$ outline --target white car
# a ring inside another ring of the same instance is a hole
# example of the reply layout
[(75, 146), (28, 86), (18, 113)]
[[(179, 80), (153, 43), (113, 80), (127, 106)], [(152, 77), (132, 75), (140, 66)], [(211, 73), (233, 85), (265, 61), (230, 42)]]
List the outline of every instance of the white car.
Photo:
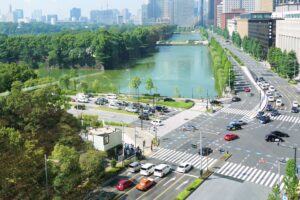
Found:
[(267, 82), (265, 82), (264, 85), (268, 87), (271, 85)]
[(281, 99), (277, 99), (276, 102), (276, 106), (278, 107), (282, 106), (282, 100)]
[(188, 163), (182, 163), (177, 167), (176, 171), (181, 173), (185, 173), (191, 170), (192, 168), (192, 164)]
[(117, 99), (117, 95), (115, 94), (109, 94), (105, 96), (107, 97), (105, 98), (112, 99)]
[(297, 101), (293, 101), (292, 106), (292, 107), (296, 107), (296, 109), (299, 105)]
[(77, 102), (82, 103), (88, 103), (89, 101), (89, 99), (88, 98), (80, 97), (81, 98), (77, 98)]
[(268, 86), (263, 84), (261, 87), (263, 90), (267, 90), (268, 88)]
[(275, 100), (274, 96), (268, 96), (268, 101), (270, 102), (274, 102)]
[(118, 104), (111, 103), (110, 105), (109, 103), (109, 108), (117, 110), (120, 110), (121, 109), (120, 106), (116, 105)]
[(272, 92), (271, 91), (267, 91), (266, 94), (267, 96), (271, 96), (272, 94)]
[(126, 106), (125, 111), (130, 112), (137, 113), (138, 111), (138, 109), (134, 107), (127, 107)]
[(275, 87), (273, 86), (269, 86), (269, 91), (274, 92), (275, 91)]
[(154, 120), (150, 122), (152, 123), (151, 124), (154, 126), (162, 126), (163, 125), (161, 120)]

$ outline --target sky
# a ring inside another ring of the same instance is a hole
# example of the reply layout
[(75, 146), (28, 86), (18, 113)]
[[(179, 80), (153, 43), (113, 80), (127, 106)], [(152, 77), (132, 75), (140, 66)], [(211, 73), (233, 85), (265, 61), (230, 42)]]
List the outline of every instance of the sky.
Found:
[(107, 9), (107, 1), (109, 9), (116, 8), (120, 10), (124, 8), (128, 8), (132, 14), (136, 14), (137, 10), (141, 8), (141, 5), (144, 0), (0, 0), (0, 13), (5, 14), (8, 12), (10, 3), (12, 6), (13, 10), (18, 9), (23, 9), (25, 17), (30, 17), (33, 10), (38, 9), (42, 9), (44, 14), (58, 14), (60, 19), (67, 18), (69, 17), (69, 12), (72, 7), (80, 7), (82, 11), (82, 15), (88, 17), (90, 10), (95, 9)]

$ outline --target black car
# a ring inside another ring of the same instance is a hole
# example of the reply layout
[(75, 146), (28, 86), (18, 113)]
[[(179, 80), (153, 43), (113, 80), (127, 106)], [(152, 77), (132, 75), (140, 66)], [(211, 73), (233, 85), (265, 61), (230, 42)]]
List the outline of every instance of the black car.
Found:
[(187, 124), (182, 127), (182, 131), (193, 131), (197, 130), (197, 126), (196, 128), (195, 126), (191, 124)]
[(78, 110), (85, 110), (87, 108), (85, 107), (87, 106), (83, 105), (78, 104), (80, 105), (75, 105), (74, 108)]
[(95, 104), (100, 105), (104, 105), (110, 102), (105, 98), (98, 98), (95, 103)]
[(277, 136), (272, 134), (269, 134), (265, 136), (265, 141), (270, 142), (283, 142), (285, 141), (281, 138)]
[(239, 124), (231, 124), (229, 125), (225, 128), (229, 131), (233, 131), (242, 129), (242, 126)]
[(291, 137), (286, 133), (284, 133), (280, 131), (273, 131), (269, 134), (274, 135), (280, 137)]
[(214, 100), (210, 101), (210, 104), (214, 105), (218, 105), (223, 104), (219, 101), (217, 100)]
[(260, 81), (261, 82), (266, 80), (262, 77), (260, 77), (259, 76), (258, 81)]
[(202, 153), (202, 156), (207, 156), (213, 152), (213, 150), (209, 147), (203, 147), (201, 152), (200, 149), (198, 153), (200, 156)]
[(294, 113), (299, 113), (299, 109), (296, 107), (292, 107), (291, 112)]
[(237, 102), (241, 101), (241, 98), (236, 96), (232, 98), (232, 102)]
[(259, 111), (256, 116), (257, 119), (259, 119), (264, 116), (264, 112), (263, 111)]
[(271, 120), (269, 116), (263, 116), (259, 118), (261, 124), (265, 124), (270, 122)]
[(194, 101), (189, 99), (185, 99), (185, 103), (191, 103), (189, 102), (194, 103)]
[(139, 119), (144, 120), (149, 120), (150, 119), (148, 114), (141, 114), (140, 116), (139, 114)]
[(272, 110), (271, 115), (271, 116), (275, 117), (280, 115), (279, 111), (277, 110)]
[(273, 110), (272, 105), (268, 104), (266, 108), (266, 111), (272, 111)]
[(158, 105), (156, 105), (155, 108), (157, 111), (161, 112), (163, 108), (162, 106)]
[(164, 98), (164, 102), (175, 102), (175, 100), (171, 98), (167, 97), (168, 98)]

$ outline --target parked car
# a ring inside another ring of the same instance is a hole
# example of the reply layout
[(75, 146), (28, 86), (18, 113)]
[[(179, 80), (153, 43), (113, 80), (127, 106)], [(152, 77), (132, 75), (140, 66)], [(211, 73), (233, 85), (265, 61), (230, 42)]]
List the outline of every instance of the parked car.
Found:
[(161, 165), (157, 165), (154, 170), (154, 176), (160, 177), (164, 177), (165, 176), (171, 172), (171, 167), (169, 165), (163, 164), (159, 164)]
[(272, 134), (269, 134), (265, 136), (265, 141), (270, 142), (283, 142), (285, 141), (281, 138), (277, 136)]
[(199, 152), (198, 152), (200, 156), (202, 153), (202, 156), (207, 156), (213, 152), (213, 150), (209, 147), (203, 147), (201, 152), (199, 149)]
[(137, 113), (138, 111), (138, 109), (134, 107), (128, 106), (130, 107), (126, 107), (125, 110), (125, 111), (130, 112)]
[(89, 101), (89, 99), (88, 98), (80, 97), (78, 99), (77, 97), (77, 102), (82, 103), (88, 103)]
[(236, 96), (234, 97), (232, 97), (232, 102), (237, 102), (241, 101), (241, 98)]
[(101, 97), (103, 98), (98, 98), (95, 103), (95, 104), (100, 105), (104, 105), (110, 102), (105, 98)]
[(163, 108), (162, 106), (158, 105), (156, 105), (155, 108), (157, 111), (161, 112)]
[(154, 126), (162, 126), (163, 125), (161, 120), (154, 120), (150, 122), (152, 123), (151, 124)]
[(293, 107), (294, 107), (298, 108), (299, 106), (298, 102), (297, 101), (293, 101), (292, 106)]
[(273, 131), (269, 134), (275, 135), (279, 137), (290, 137), (288, 134), (280, 131)]
[(167, 97), (168, 98), (164, 98), (164, 102), (175, 102), (175, 100), (171, 98)]
[(266, 111), (272, 111), (273, 109), (271, 104), (268, 104), (266, 107)]
[(274, 102), (275, 100), (274, 96), (268, 96), (268, 102)]
[(251, 89), (249, 87), (245, 87), (244, 90), (244, 92), (248, 92), (246, 93), (251, 92)]
[(107, 93), (106, 98), (111, 99), (117, 99), (117, 95), (115, 94), (108, 94)]
[(271, 116), (275, 117), (280, 115), (279, 111), (274, 109), (273, 111), (272, 109)]
[(128, 171), (131, 172), (135, 173), (136, 172), (140, 171), (141, 165), (139, 162), (132, 162), (134, 163), (130, 163), (128, 166)]
[(191, 103), (189, 102), (194, 103), (194, 101), (189, 99), (185, 99), (186, 100), (183, 102), (187, 103)]
[(148, 114), (144, 114), (144, 113), (140, 115), (139, 114), (139, 119), (144, 120), (149, 120), (150, 119)]
[(149, 188), (155, 184), (155, 183), (154, 179), (150, 178), (143, 178), (137, 186), (136, 184), (136, 189), (143, 191), (145, 191), (149, 189)]
[(229, 131), (233, 131), (242, 129), (241, 125), (237, 124), (230, 124), (225, 128)]
[(120, 110), (121, 109), (119, 105), (118, 107), (118, 105), (114, 103), (110, 103), (109, 106), (109, 108), (117, 110)]
[(276, 99), (276, 101), (275, 105), (278, 107), (282, 106), (282, 100), (280, 99)]
[(209, 104), (215, 105), (219, 105), (223, 103), (217, 100), (213, 100), (209, 102), (211, 103)]
[(227, 134), (224, 136), (224, 140), (229, 141), (231, 141), (239, 138), (239, 136), (235, 134)]
[(120, 180), (116, 186), (117, 190), (122, 191), (123, 191), (128, 188), (130, 188), (133, 184), (134, 183), (130, 180)]
[(294, 113), (299, 113), (299, 111), (298, 107), (292, 107), (291, 112)]
[(261, 116), (263, 117), (259, 118), (260, 123), (263, 124), (269, 123), (271, 120), (269, 116)]
[(191, 170), (193, 166), (192, 165), (191, 163), (186, 163), (188, 162), (184, 163), (179, 164), (179, 165), (176, 169), (176, 171), (182, 173), (186, 173)]
[(75, 105), (74, 108), (78, 110), (85, 110), (86, 108), (86, 106), (84, 105), (78, 104), (80, 105)]
[(193, 125), (191, 124), (186, 124), (182, 127), (182, 131), (194, 131), (198, 129)]

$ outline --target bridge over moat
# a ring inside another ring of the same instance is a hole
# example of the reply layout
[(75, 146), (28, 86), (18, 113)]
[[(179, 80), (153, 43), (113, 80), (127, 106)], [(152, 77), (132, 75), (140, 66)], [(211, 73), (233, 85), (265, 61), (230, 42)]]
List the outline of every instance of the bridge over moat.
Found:
[(205, 46), (209, 44), (210, 43), (206, 40), (189, 40), (185, 41), (157, 41), (156, 44), (158, 46)]

